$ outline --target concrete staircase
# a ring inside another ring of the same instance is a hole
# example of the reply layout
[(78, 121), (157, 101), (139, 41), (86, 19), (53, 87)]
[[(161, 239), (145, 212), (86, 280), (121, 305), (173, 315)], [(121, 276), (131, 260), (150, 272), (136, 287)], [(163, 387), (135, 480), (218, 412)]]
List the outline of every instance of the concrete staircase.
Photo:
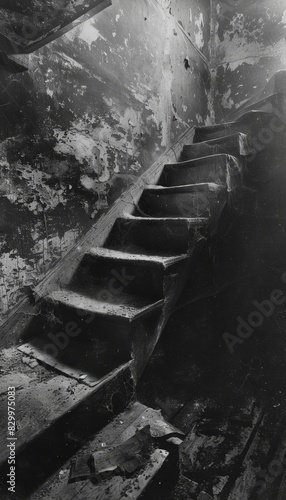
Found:
[[(240, 213), (252, 209), (248, 183), (251, 167), (247, 160), (252, 137), (268, 125), (274, 114), (254, 108), (236, 121), (223, 125), (195, 128), (193, 144), (184, 145), (179, 162), (165, 165), (159, 175), (157, 184), (146, 185), (130, 214), (119, 215), (101, 247), (91, 246), (84, 254), (69, 282), (54, 289), (41, 299), (41, 311), (30, 323), (19, 346), (1, 351), (1, 359), (4, 375), (1, 380), (1, 395), (5, 394), (8, 386), (15, 386), (17, 403), (16, 453), (17, 457), (17, 494), (19, 498), (57, 498), (49, 493), (41, 494), (43, 483), (63, 465), (93, 435), (106, 425), (108, 421), (125, 408), (134, 398), (136, 384), (143, 371), (170, 316), (174, 310), (187, 278), (196, 266), (196, 257), (202, 241), (206, 242), (209, 235), (215, 232), (223, 210), (227, 206)], [(75, 498), (82, 500), (97, 498), (116, 500), (124, 497), (124, 484), (107, 496), (97, 495), (96, 485), (89, 486), (87, 492), (79, 490), (75, 496), (69, 496), (67, 481), (58, 498)], [(3, 489), (7, 497), (6, 479), (9, 450), (6, 445), (7, 414), (4, 407), (1, 419), (1, 474)], [(133, 500), (141, 495), (145, 487), (132, 492)], [(158, 472), (160, 465), (149, 471), (152, 479)], [(31, 360), (36, 360), (38, 364), (31, 368)]]

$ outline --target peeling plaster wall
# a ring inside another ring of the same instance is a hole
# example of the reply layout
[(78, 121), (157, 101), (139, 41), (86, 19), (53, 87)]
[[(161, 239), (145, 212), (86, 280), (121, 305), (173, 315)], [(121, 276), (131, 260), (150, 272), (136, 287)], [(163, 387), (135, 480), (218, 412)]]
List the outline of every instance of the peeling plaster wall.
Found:
[[(5, 315), (76, 243), (95, 221), (159, 156), (173, 142), (191, 125), (209, 122), (208, 96), (210, 81), (207, 66), (197, 51), (178, 27), (181, 16), (193, 6), (193, 18), (185, 26), (201, 49), (207, 48), (210, 39), (202, 40), (206, 32), (195, 29), (208, 17), (208, 9), (202, 10), (204, 3), (181, 1), (181, 11), (174, 0), (175, 10), (169, 2), (148, 0), (113, 0), (113, 6), (30, 56), (29, 71), (18, 75), (8, 75), (2, 70), (0, 81), (1, 144), (0, 149), (0, 245), (1, 253), (0, 276), (0, 315), (4, 319)], [(186, 55), (188, 59), (187, 69), (185, 62)]]
[(263, 89), (268, 81), (275, 72), (286, 67), (286, 5), (284, 0), (262, 0), (258, 2), (254, 0), (230, 0), (220, 1), (214, 0), (213, 5), (213, 10), (215, 14), (215, 30), (213, 42), (216, 48), (216, 59), (215, 63), (217, 74), (216, 115), (218, 122), (233, 110), (241, 105)]
[(166, 6), (191, 39), (195, 46), (207, 57), (209, 56), (210, 21), (210, 0), (183, 1), (169, 0), (158, 0), (161, 4)]
[(56, 33), (63, 27), (103, 2), (103, 0), (13, 0), (2, 0), (0, 8), (0, 49), (5, 51), (10, 49), (17, 52), (17, 47), (24, 49), (36, 42), (38, 43), (49, 35)]

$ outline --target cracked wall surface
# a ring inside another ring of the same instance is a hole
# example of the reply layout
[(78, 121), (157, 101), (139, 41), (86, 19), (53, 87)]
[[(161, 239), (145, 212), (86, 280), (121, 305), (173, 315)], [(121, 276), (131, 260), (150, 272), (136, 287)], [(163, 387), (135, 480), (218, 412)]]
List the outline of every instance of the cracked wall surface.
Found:
[(191, 125), (209, 123), (208, 97), (210, 81), (207, 65), (197, 49), (207, 52), (209, 43), (207, 27), (209, 13), (208, 2), (180, 2), (141, 0), (114, 0), (112, 6), (47, 46), (30, 55), (28, 72), (10, 75), (1, 70), (0, 89), (1, 136), (0, 153), (0, 248), (1, 253), (0, 276), (0, 312), (3, 320), (11, 309), (79, 240), (91, 226), (138, 177)]
[(264, 0), (258, 2), (254, 0), (219, 1), (215, 0), (213, 4), (213, 11), (215, 18), (215, 30), (213, 43), (216, 49), (216, 57), (214, 63), (217, 74), (217, 91), (215, 100), (217, 121), (221, 120), (234, 110), (261, 91), (275, 72), (286, 67), (286, 6), (284, 0), (275, 0), (271, 2)]

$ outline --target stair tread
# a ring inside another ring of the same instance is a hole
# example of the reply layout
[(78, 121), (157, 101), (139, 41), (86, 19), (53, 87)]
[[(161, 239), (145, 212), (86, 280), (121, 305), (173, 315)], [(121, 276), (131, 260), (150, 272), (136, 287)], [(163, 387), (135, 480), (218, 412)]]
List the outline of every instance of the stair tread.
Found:
[(149, 264), (147, 263), (161, 264), (165, 267), (181, 261), (189, 257), (185, 254), (170, 256), (160, 256), (143, 254), (131, 253), (127, 251), (117, 250), (104, 247), (97, 247), (90, 250), (89, 254), (95, 257), (101, 257), (109, 259), (113, 259), (132, 262), (135, 261), (136, 263)]
[(51, 426), (59, 419), (79, 405), (83, 401), (99, 390), (106, 383), (128, 369), (130, 363), (121, 367), (112, 374), (107, 376), (95, 387), (84, 385), (67, 376), (60, 374), (40, 364), (32, 369), (22, 362), (23, 354), (15, 347), (1, 350), (1, 366), (5, 374), (0, 377), (0, 399), (1, 403), (0, 420), (1, 424), (0, 445), (0, 463), (6, 462), (9, 452), (7, 445), (7, 393), (8, 387), (15, 387), (17, 409), (16, 452), (26, 445)]
[[(55, 291), (48, 296), (48, 300), (59, 302), (64, 305), (67, 306), (88, 311), (97, 314), (106, 316), (131, 321), (135, 320), (144, 315), (160, 309), (163, 305), (165, 299), (161, 299), (155, 302), (150, 302), (150, 299), (149, 299), (124, 292), (120, 294), (120, 299), (121, 303), (112, 303), (105, 301), (101, 301), (85, 294), (89, 290), (80, 291), (68, 289), (61, 290)], [(92, 291), (95, 295), (101, 291), (101, 287), (93, 287)], [(116, 296), (117, 301), (120, 300)]]
[[(65, 474), (59, 474), (60, 470), (55, 474), (36, 492), (30, 498), (30, 500), (39, 500), (43, 498), (49, 498), (49, 500), (67, 500), (71, 498), (75, 500), (102, 500), (106, 498), (113, 500), (129, 499), (136, 500), (142, 493), (150, 481), (153, 479), (164, 463), (169, 454), (164, 450), (157, 448), (153, 452), (147, 465), (128, 479), (120, 476), (114, 476), (98, 484), (93, 484), (87, 479), (77, 482), (68, 483), (69, 476), (70, 462), (66, 463), (61, 469)], [(141, 403), (135, 402), (96, 435), (92, 441), (73, 457), (73, 460), (82, 456), (88, 455), (102, 448), (102, 443), (109, 447), (119, 445), (134, 435), (136, 431), (150, 424), (151, 435), (163, 436), (177, 430), (163, 419), (160, 412), (147, 407)]]

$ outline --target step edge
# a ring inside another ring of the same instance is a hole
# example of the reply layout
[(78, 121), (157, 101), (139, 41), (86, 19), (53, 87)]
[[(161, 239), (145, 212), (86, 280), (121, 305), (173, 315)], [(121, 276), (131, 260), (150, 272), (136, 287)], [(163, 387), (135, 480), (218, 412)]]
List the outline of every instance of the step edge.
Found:
[(188, 188), (194, 190), (198, 188), (199, 192), (204, 191), (209, 191), (220, 190), (222, 191), (226, 189), (226, 186), (212, 182), (205, 182), (201, 183), (171, 186), (151, 185), (146, 187), (143, 192), (142, 195), (145, 193), (156, 194), (172, 194), (172, 192), (176, 193), (176, 191), (180, 193), (188, 192)]
[[(118, 304), (117, 306), (124, 308), (134, 309), (132, 314), (117, 314), (105, 313), (101, 310), (97, 310), (89, 308), (79, 307), (78, 309), (93, 313), (103, 317), (116, 319), (117, 318), (124, 321), (132, 322), (154, 310), (155, 311), (164, 305), (164, 298), (162, 298), (141, 308), (133, 308), (130, 306), (126, 306)], [(56, 302), (60, 303), (65, 306), (70, 307), (75, 307), (68, 303), (61, 298), (56, 298), (59, 294), (64, 293), (69, 293), (73, 295), (80, 295), (79, 293), (71, 289), (66, 289), (62, 290), (57, 290), (51, 293), (47, 296), (45, 300), (49, 302)], [(86, 298), (96, 303), (100, 302), (95, 300), (97, 299), (92, 299), (86, 295)], [(105, 304), (108, 306), (113, 306), (109, 303), (101, 302), (99, 303)], [(81, 294), (81, 299), (83, 296)]]
[[(96, 258), (104, 259), (112, 261), (125, 262), (143, 264), (153, 264), (161, 266), (164, 268), (168, 267), (174, 263), (179, 262), (184, 259), (188, 257), (188, 255), (184, 253), (168, 257), (169, 256), (160, 256), (158, 255), (150, 256), (142, 254), (133, 254), (127, 251), (122, 251), (105, 247), (99, 247), (89, 250), (91, 251), (84, 254)], [(106, 249), (106, 255), (104, 255), (105, 251)]]

